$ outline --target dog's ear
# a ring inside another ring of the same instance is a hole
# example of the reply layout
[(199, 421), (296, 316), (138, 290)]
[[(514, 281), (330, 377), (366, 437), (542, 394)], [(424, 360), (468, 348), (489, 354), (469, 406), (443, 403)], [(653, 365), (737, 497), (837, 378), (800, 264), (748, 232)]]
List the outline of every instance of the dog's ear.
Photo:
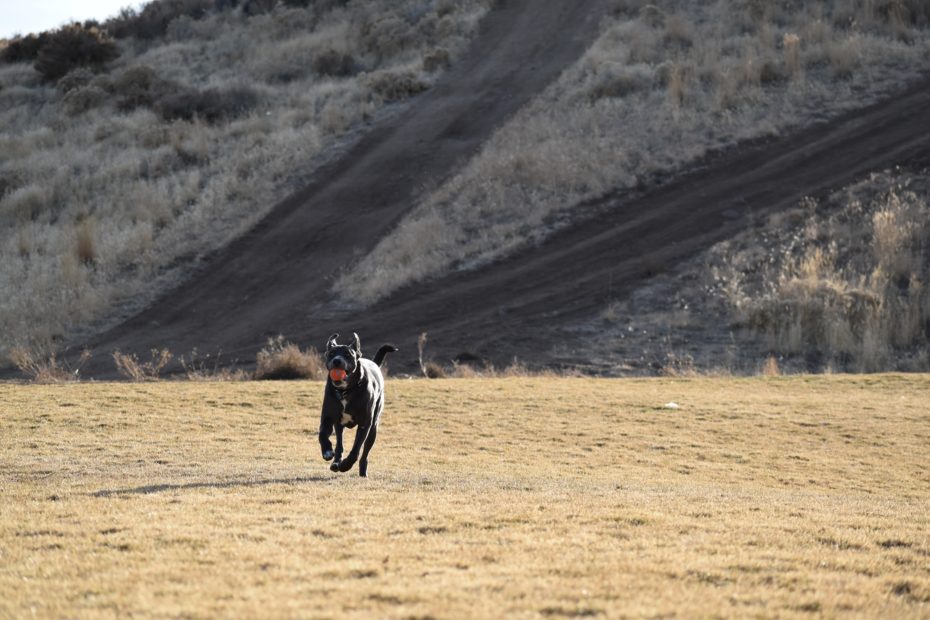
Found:
[(338, 337), (338, 333), (333, 333), (330, 337), (327, 342), (326, 345), (327, 350), (329, 350), (337, 346), (336, 340)]
[(353, 332), (353, 339), (350, 346), (355, 352), (358, 357), (361, 357), (361, 353), (360, 340), (358, 334)]

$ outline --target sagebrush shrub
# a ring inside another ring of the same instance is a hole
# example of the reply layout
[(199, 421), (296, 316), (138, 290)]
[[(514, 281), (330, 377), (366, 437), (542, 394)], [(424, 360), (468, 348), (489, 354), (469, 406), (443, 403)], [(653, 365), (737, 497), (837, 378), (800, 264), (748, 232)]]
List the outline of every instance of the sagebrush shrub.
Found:
[(448, 68), (451, 64), (451, 55), (445, 48), (438, 48), (424, 56), (423, 63), (423, 67), (424, 71), (431, 73)]
[(258, 104), (259, 96), (255, 90), (246, 86), (225, 89), (211, 88), (201, 91), (193, 89), (186, 89), (160, 97), (154, 107), (165, 120), (188, 120), (201, 119), (209, 123), (214, 124), (233, 119), (248, 113)]
[(406, 71), (397, 72), (383, 72), (372, 74), (367, 81), (368, 86), (385, 101), (389, 102), (402, 100), (425, 91), (429, 85), (412, 72)]
[(58, 80), (56, 87), (60, 93), (65, 94), (71, 91), (88, 85), (95, 77), (94, 73), (85, 67), (78, 67), (68, 73)]
[(71, 115), (77, 115), (83, 113), (100, 106), (107, 101), (108, 97), (107, 92), (96, 86), (91, 85), (83, 87), (74, 88), (66, 92), (62, 98), (62, 105), (65, 111)]
[(119, 51), (115, 44), (105, 32), (97, 28), (86, 28), (79, 24), (70, 24), (50, 33), (46, 42), (39, 50), (34, 66), (37, 71), (48, 80), (57, 80), (76, 67), (100, 67), (119, 56)]
[(357, 72), (358, 63), (352, 55), (332, 49), (328, 49), (315, 57), (311, 65), (314, 72), (319, 75), (333, 77), (345, 77), (353, 75)]
[(155, 70), (145, 65), (137, 65), (128, 68), (113, 79), (113, 89), (117, 106), (121, 111), (128, 111), (140, 107), (151, 107), (160, 97), (177, 88), (159, 76)]

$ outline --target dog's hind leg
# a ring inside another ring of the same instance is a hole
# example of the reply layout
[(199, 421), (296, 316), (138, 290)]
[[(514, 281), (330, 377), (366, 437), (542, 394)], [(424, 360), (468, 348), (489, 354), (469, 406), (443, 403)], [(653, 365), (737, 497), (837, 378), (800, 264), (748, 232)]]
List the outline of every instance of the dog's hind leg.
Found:
[(330, 466), (331, 471), (339, 471), (339, 467), (343, 453), (343, 432), (344, 428), (343, 425), (337, 422), (335, 425), (336, 445), (333, 461)]
[(364, 444), (359, 462), (359, 475), (362, 477), (367, 477), (368, 457), (370, 451), (375, 442), (377, 435), (378, 427), (377, 425), (373, 425)]
[(358, 458), (363, 445), (367, 440), (373, 429), (373, 425), (365, 426), (359, 424), (356, 433), (352, 447), (345, 459), (339, 463), (338, 470), (341, 472), (349, 471), (353, 466)]

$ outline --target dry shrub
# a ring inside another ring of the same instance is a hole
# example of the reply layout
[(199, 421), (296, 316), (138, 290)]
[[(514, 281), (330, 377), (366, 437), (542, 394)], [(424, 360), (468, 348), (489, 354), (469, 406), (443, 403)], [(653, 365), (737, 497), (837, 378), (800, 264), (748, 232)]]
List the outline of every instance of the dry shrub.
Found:
[(344, 52), (340, 52), (333, 49), (328, 49), (315, 57), (312, 63), (313, 70), (317, 75), (332, 77), (346, 77), (354, 75), (358, 70), (358, 63), (352, 55)]
[(595, 100), (607, 97), (612, 98), (624, 97), (639, 91), (650, 89), (655, 78), (654, 72), (647, 66), (643, 65), (626, 66), (615, 63), (607, 63), (598, 67), (592, 84), (588, 90), (590, 99)]
[(780, 368), (777, 360), (774, 355), (769, 355), (766, 359), (762, 366), (760, 375), (770, 377), (780, 376), (781, 374)]
[(92, 86), (71, 89), (62, 98), (62, 106), (67, 114), (74, 116), (78, 115), (100, 106), (106, 102), (108, 98), (107, 92), (98, 87)]
[(833, 71), (835, 76), (842, 79), (848, 79), (852, 78), (856, 69), (861, 65), (861, 40), (857, 37), (851, 37), (839, 42), (834, 42), (828, 43), (825, 47), (826, 56)]
[(119, 374), (135, 382), (159, 381), (162, 372), (170, 362), (173, 356), (168, 349), (151, 349), (150, 354), (150, 360), (141, 362), (135, 354), (123, 354), (119, 351), (114, 351), (112, 355)]
[(256, 356), (256, 368), (253, 376), (254, 380), (285, 380), (308, 379), (318, 380), (326, 378), (326, 369), (321, 356), (313, 347), (308, 351), (301, 351), (298, 346), (286, 341), (283, 336), (279, 335), (275, 338), (270, 338), (266, 346)]
[(71, 91), (79, 88), (88, 86), (96, 75), (86, 67), (79, 67), (70, 71), (56, 83), (56, 88), (60, 93), (65, 94)]
[(437, 379), (446, 378), (447, 374), (445, 368), (440, 364), (433, 361), (428, 361), (423, 368), (423, 373), (425, 377), (432, 379)]
[(239, 86), (222, 89), (210, 88), (201, 91), (189, 87), (161, 97), (154, 106), (165, 121), (182, 120), (190, 121), (200, 119), (211, 124), (216, 124), (242, 116), (249, 112), (258, 104), (259, 96), (255, 90), (247, 86)]
[(100, 67), (119, 56), (119, 51), (115, 44), (105, 32), (95, 27), (87, 28), (74, 22), (48, 34), (47, 41), (39, 48), (34, 68), (48, 80), (58, 80), (74, 68), (84, 66)]
[(787, 33), (783, 37), (783, 44), (785, 65), (788, 74), (795, 78), (800, 77), (801, 73), (800, 38), (797, 34)]
[(411, 71), (386, 71), (375, 73), (369, 76), (366, 82), (369, 88), (386, 102), (399, 101), (420, 93), (428, 89), (428, 84)]
[(94, 264), (97, 258), (97, 247), (96, 243), (93, 223), (90, 218), (86, 218), (78, 223), (76, 231), (75, 254), (76, 258), (84, 265), (90, 265)]
[(126, 69), (115, 77), (113, 81), (113, 93), (116, 98), (117, 107), (123, 111), (129, 111), (141, 107), (151, 107), (161, 97), (177, 89), (177, 86), (161, 78), (154, 69), (146, 65), (136, 65)]
[(250, 378), (249, 374), (243, 370), (236, 367), (235, 361), (229, 364), (223, 364), (220, 355), (212, 356), (208, 354), (200, 357), (195, 349), (189, 356), (180, 356), (179, 361), (187, 379), (191, 381), (209, 382), (214, 381), (243, 381)]
[(85, 348), (75, 366), (58, 360), (55, 353), (44, 354), (34, 348), (18, 346), (11, 349), (9, 357), (13, 364), (31, 381), (37, 383), (57, 383), (79, 380), (80, 369), (91, 356), (91, 352)]
[(673, 352), (668, 352), (665, 356), (665, 360), (658, 373), (664, 376), (677, 377), (688, 377), (698, 375), (694, 358), (689, 354), (681, 354)]
[(423, 59), (423, 70), (427, 72), (432, 73), (448, 68), (451, 64), (451, 55), (447, 49), (439, 48), (425, 55)]

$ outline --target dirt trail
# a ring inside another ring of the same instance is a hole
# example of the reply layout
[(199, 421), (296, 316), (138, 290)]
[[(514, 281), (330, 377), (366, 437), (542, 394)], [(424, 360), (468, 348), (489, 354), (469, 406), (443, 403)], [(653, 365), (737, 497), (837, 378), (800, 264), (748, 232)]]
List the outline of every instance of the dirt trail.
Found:
[(606, 0), (578, 0), (571, 2), (508, 0), (490, 11), (465, 56), (399, 117), (374, 128), (342, 157), (316, 172), (310, 184), (281, 202), (252, 231), (217, 254), (184, 285), (164, 296), (144, 312), (87, 343), (96, 354), (83, 371), (90, 376), (109, 376), (114, 372), (110, 352), (116, 349), (145, 356), (150, 349), (166, 347), (179, 355), (195, 349), (203, 353), (220, 351), (238, 360), (250, 360), (270, 335), (283, 334), (293, 339), (330, 330), (311, 311), (327, 299), (335, 274), (349, 262), (368, 252), (412, 205), (418, 190), (437, 184), (475, 153), (487, 138), (581, 55), (596, 35), (607, 4)]

